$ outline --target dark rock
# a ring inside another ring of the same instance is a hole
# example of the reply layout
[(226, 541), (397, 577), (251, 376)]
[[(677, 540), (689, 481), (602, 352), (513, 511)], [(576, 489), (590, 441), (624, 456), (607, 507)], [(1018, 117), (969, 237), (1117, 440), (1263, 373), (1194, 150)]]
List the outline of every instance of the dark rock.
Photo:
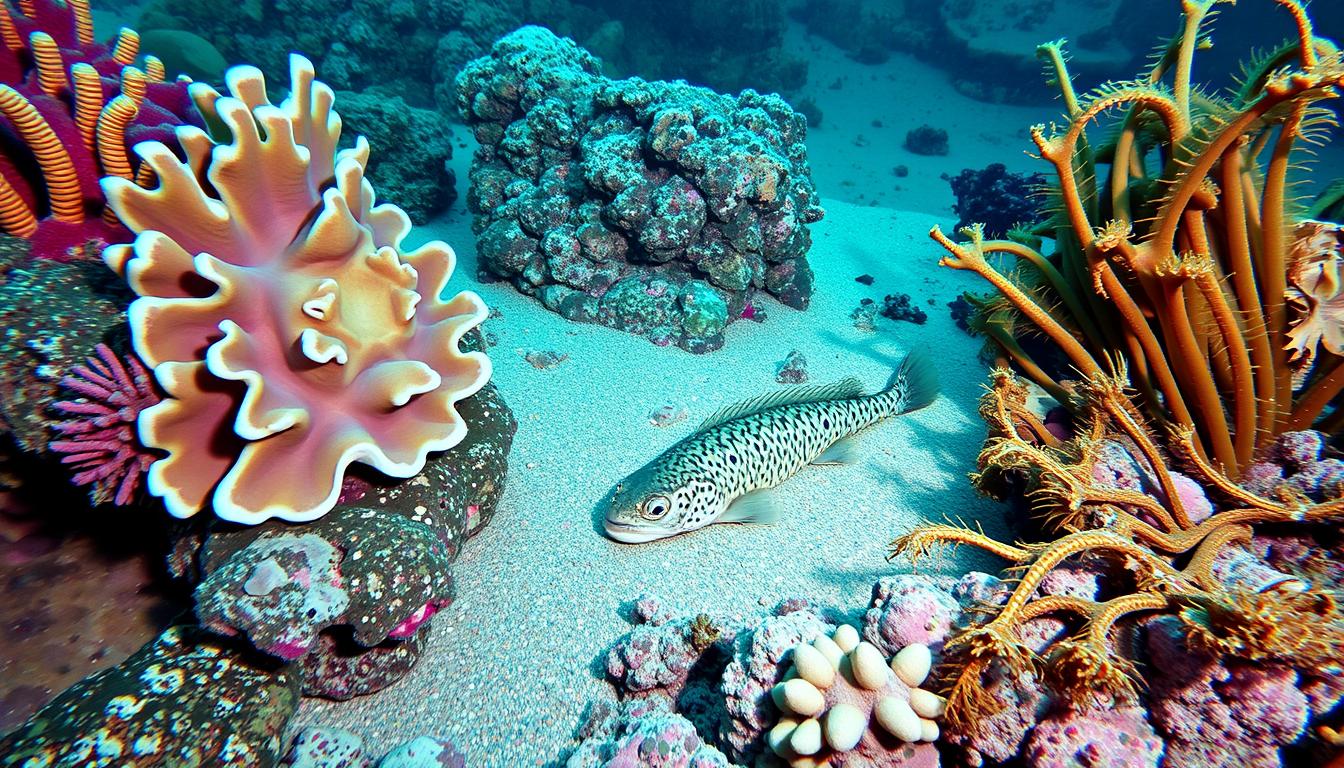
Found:
[(888, 295), (884, 298), (880, 314), (890, 319), (899, 321), (903, 320), (918, 324), (924, 324), (928, 318), (927, 313), (913, 303), (911, 297), (907, 294), (900, 294), (896, 295)]
[(426, 622), (404, 639), (390, 639), (370, 648), (359, 644), (344, 628), (328, 630), (320, 634), (316, 646), (297, 665), (302, 675), (302, 691), (304, 695), (340, 700), (346, 700), (378, 691), (402, 678), (420, 658), (428, 641), (430, 626)]
[(947, 131), (925, 124), (907, 132), (904, 145), (907, 150), (915, 154), (930, 156), (943, 156), (949, 154), (948, 136)]
[(452, 156), (451, 134), (441, 116), (433, 111), (409, 106), (401, 97), (372, 90), (363, 93), (337, 92), (337, 103), (344, 127), (342, 145), (353, 145), (354, 137), (361, 135), (367, 139), (371, 150), (366, 176), (379, 192), (379, 198), (393, 201), (406, 212), (414, 223), (423, 224), (450, 206), (457, 196), (454, 171), (447, 165)]
[[(270, 766), (281, 758), (282, 735), (297, 706), (299, 678), (284, 667), (254, 655), (238, 643), (216, 637), (198, 627), (180, 626), (171, 628), (116, 667), (89, 676), (64, 692), (21, 727), (0, 740), (0, 766), (130, 764), (133, 750), (149, 750), (149, 754), (136, 756), (135, 766)], [(123, 756), (112, 762), (109, 752)]]
[(973, 224), (983, 224), (986, 238), (1001, 239), (1018, 224), (1030, 226), (1041, 218), (1039, 191), (1045, 187), (1045, 178), (1041, 173), (1023, 174), (1009, 172), (1002, 163), (994, 163), (981, 170), (965, 169), (955, 177), (943, 176), (948, 180), (957, 199), (954, 209), (959, 218), (957, 225), (958, 230)]
[(785, 359), (778, 364), (775, 379), (779, 384), (800, 384), (808, 381), (807, 362), (806, 358), (801, 351), (795, 349), (789, 352)]

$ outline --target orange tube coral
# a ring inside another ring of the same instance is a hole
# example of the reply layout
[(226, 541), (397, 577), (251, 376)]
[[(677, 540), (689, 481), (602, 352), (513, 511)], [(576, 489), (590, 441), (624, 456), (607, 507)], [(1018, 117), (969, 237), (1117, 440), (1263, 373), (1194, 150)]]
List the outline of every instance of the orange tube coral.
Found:
[(20, 135), (33, 151), (43, 175), (51, 205), (53, 216), (60, 221), (79, 222), (84, 218), (83, 203), (77, 174), (67, 151), (51, 128), (27, 99), (7, 85), (0, 85), (0, 110), (16, 127)]

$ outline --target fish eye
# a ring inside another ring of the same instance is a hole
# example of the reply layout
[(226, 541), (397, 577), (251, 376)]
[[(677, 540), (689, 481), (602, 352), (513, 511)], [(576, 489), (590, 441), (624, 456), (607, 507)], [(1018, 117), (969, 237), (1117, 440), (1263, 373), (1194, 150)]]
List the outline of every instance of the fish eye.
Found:
[(648, 498), (640, 505), (640, 515), (649, 520), (659, 520), (666, 516), (671, 507), (670, 502), (665, 496), (657, 495)]

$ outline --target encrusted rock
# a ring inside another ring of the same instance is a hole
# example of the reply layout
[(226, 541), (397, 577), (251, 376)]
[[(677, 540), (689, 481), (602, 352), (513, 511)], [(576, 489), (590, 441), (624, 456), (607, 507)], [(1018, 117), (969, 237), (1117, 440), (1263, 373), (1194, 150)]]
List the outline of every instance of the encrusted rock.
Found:
[(279, 761), (284, 730), (298, 704), (298, 676), (230, 641), (221, 639), (195, 627), (183, 626), (171, 628), (116, 667), (91, 675), (65, 691), (21, 727), (0, 740), (0, 766), (76, 766), (108, 764), (140, 766), (226, 766), (230, 768), (265, 768)]
[(805, 258), (811, 240), (807, 226), (823, 214), (810, 177), (805, 148), (806, 120), (776, 96), (746, 90), (734, 98), (680, 82), (615, 81), (602, 76), (598, 60), (573, 42), (540, 27), (524, 27), (498, 41), (489, 55), (469, 63), (457, 79), (457, 105), (482, 146), (473, 160), (468, 197), (483, 273), (506, 280), (571, 320), (601, 323), (700, 353), (721, 347), (723, 327), (739, 318), (757, 316), (756, 295), (764, 292), (797, 309), (807, 308), (813, 276)]

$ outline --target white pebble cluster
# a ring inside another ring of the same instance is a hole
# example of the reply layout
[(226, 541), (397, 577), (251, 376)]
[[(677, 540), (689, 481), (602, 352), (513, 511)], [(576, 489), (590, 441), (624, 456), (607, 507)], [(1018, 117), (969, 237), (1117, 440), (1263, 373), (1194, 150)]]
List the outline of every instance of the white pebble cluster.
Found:
[(767, 743), (776, 754), (788, 761), (791, 768), (822, 768), (830, 756), (858, 748), (872, 721), (901, 742), (934, 742), (940, 734), (936, 719), (942, 715), (946, 702), (938, 695), (920, 688), (931, 671), (932, 659), (929, 647), (918, 643), (901, 649), (889, 662), (877, 647), (861, 640), (857, 628), (843, 624), (829, 637), (823, 635), (794, 649), (793, 664), (773, 691), (773, 698), (784, 714), (767, 735)]

